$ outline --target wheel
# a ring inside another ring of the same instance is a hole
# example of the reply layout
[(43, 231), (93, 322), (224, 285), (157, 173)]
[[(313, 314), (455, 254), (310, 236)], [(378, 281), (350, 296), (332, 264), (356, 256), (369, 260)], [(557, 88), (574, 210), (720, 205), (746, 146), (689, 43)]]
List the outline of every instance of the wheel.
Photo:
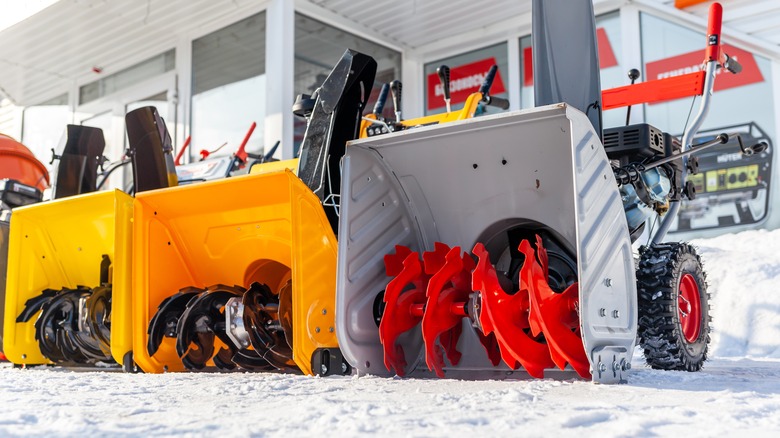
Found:
[(706, 360), (710, 335), (709, 294), (707, 290), (706, 277), (700, 258), (693, 247), (686, 243), (665, 243), (640, 248), (640, 261), (637, 269), (638, 311), (638, 331), (639, 343), (643, 350), (647, 364), (656, 369), (672, 370), (699, 371)]
[(133, 359), (133, 355), (132, 351), (126, 353), (123, 357), (122, 368), (125, 373), (143, 373), (134, 361)]

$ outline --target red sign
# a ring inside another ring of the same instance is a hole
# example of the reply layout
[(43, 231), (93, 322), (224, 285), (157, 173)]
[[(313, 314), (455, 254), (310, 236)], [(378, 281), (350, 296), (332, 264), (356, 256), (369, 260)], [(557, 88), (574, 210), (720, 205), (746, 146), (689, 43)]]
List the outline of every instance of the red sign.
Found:
[[(744, 69), (738, 74), (732, 74), (723, 69), (719, 69), (713, 90), (718, 91), (765, 81), (753, 55), (747, 51), (725, 44), (722, 47), (724, 51), (740, 63)], [(700, 71), (703, 60), (703, 53), (700, 49), (692, 52), (652, 62), (646, 64), (646, 80), (649, 81), (682, 75), (688, 73)]]
[[(597, 43), (600, 69), (604, 69), (616, 66), (618, 65), (617, 59), (610, 42), (607, 34), (604, 28), (597, 28)], [(533, 59), (531, 47), (526, 47), (523, 51), (523, 87), (529, 87), (533, 85)]]
[[(478, 91), (488, 71), (493, 65), (497, 64), (494, 56), (486, 59), (463, 65), (451, 67), (451, 77), (450, 81), (451, 103), (456, 104), (465, 102), (468, 96), (473, 93)], [(428, 111), (446, 106), (443, 96), (443, 89), (438, 76), (435, 72), (427, 76), (427, 103)], [(490, 92), (494, 95), (505, 93), (506, 89), (501, 76), (501, 72), (498, 71), (493, 82)]]

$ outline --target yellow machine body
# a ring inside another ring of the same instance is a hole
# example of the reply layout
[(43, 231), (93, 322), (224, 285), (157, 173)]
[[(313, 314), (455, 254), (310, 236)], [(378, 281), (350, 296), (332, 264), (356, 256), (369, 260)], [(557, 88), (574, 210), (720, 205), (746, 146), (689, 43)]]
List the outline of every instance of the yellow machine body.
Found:
[[(478, 106), (483, 97), (482, 93), (478, 92), (469, 95), (466, 100), (463, 107), (459, 110), (420, 117), (414, 119), (402, 120), (400, 124), (407, 127), (421, 126), (435, 124), (441, 124), (461, 120), (465, 120), (474, 117)], [(364, 117), (361, 123), (360, 132), (360, 138), (364, 138), (368, 137), (367, 128), (377, 123), (369, 120), (378, 120), (374, 114), (370, 114)]]
[(164, 338), (155, 356), (149, 357), (147, 350), (148, 336), (147, 329), (161, 302), (181, 289), (192, 286), (202, 288), (217, 284), (238, 285), (247, 288), (254, 282), (265, 283), (275, 292), (290, 279), (293, 287), (293, 360), (304, 373), (312, 375), (311, 356), (317, 348), (337, 348), (334, 316), (337, 248), (336, 239), (319, 200), (290, 169), (266, 174), (250, 175), (138, 194), (135, 201), (133, 243), (133, 298), (134, 360), (146, 372), (179, 371), (185, 369), (175, 351), (175, 338)]
[(118, 190), (76, 196), (15, 209), (11, 218), (4, 330), (4, 352), (10, 361), (16, 364), (44, 364), (50, 362), (41, 353), (35, 337), (35, 317), (26, 323), (17, 323), (16, 319), (23, 310), (27, 300), (39, 295), (46, 289), (75, 288), (80, 285), (94, 288), (100, 285), (100, 269), (103, 255), (108, 255), (112, 263), (108, 272), (112, 272), (112, 303), (111, 354), (119, 364), (132, 347), (130, 324), (130, 307), (127, 302), (130, 289), (129, 260), (132, 228), (133, 198)]
[(294, 159), (285, 160), (277, 161), (271, 161), (255, 165), (250, 168), (249, 174), (254, 175), (264, 174), (286, 170), (289, 170), (293, 172), (296, 172), (298, 165), (298, 158)]

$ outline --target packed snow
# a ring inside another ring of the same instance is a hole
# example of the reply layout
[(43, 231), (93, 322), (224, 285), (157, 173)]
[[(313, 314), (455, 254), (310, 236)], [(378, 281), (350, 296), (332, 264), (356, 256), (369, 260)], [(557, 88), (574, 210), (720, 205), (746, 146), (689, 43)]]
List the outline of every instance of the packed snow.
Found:
[(74, 371), (61, 368), (13, 369), (9, 364), (0, 365), (0, 435), (74, 435), (106, 436), (193, 435), (312, 436), (317, 435), (448, 436), (452, 435), (579, 436), (583, 434), (609, 436), (718, 436), (739, 434), (752, 437), (780, 435), (780, 294), (776, 285), (780, 278), (780, 230), (747, 232), (694, 242), (702, 253), (709, 276), (714, 330), (709, 361), (700, 373), (654, 371), (644, 366), (640, 352), (636, 351), (627, 385), (599, 385), (578, 379), (491, 381), (393, 379), (364, 376), (321, 378), (271, 373), (129, 375), (111, 371)]

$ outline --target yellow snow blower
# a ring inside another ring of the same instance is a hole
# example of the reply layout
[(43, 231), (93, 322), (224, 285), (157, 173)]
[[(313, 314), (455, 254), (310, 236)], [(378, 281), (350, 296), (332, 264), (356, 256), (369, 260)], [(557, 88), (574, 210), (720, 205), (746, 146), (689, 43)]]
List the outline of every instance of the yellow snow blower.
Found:
[(44, 165), (36, 159), (32, 152), (24, 145), (7, 136), (0, 134), (0, 360), (6, 360), (2, 347), (3, 341), (4, 309), (10, 221), (12, 209), (42, 201), (43, 192), (49, 185), (49, 174)]
[(5, 320), (7, 358), (17, 365), (53, 363), (78, 364), (99, 362), (126, 362), (132, 348), (129, 307), (130, 276), (131, 232), (133, 197), (119, 190), (97, 191), (114, 170), (132, 162), (135, 192), (176, 184), (176, 176), (173, 172), (170, 141), (161, 119), (152, 107), (137, 109), (127, 115), (130, 159), (118, 162), (99, 174), (105, 144), (101, 129), (69, 125), (62, 152), (54, 155), (59, 161), (52, 201), (14, 210), (11, 224)]

